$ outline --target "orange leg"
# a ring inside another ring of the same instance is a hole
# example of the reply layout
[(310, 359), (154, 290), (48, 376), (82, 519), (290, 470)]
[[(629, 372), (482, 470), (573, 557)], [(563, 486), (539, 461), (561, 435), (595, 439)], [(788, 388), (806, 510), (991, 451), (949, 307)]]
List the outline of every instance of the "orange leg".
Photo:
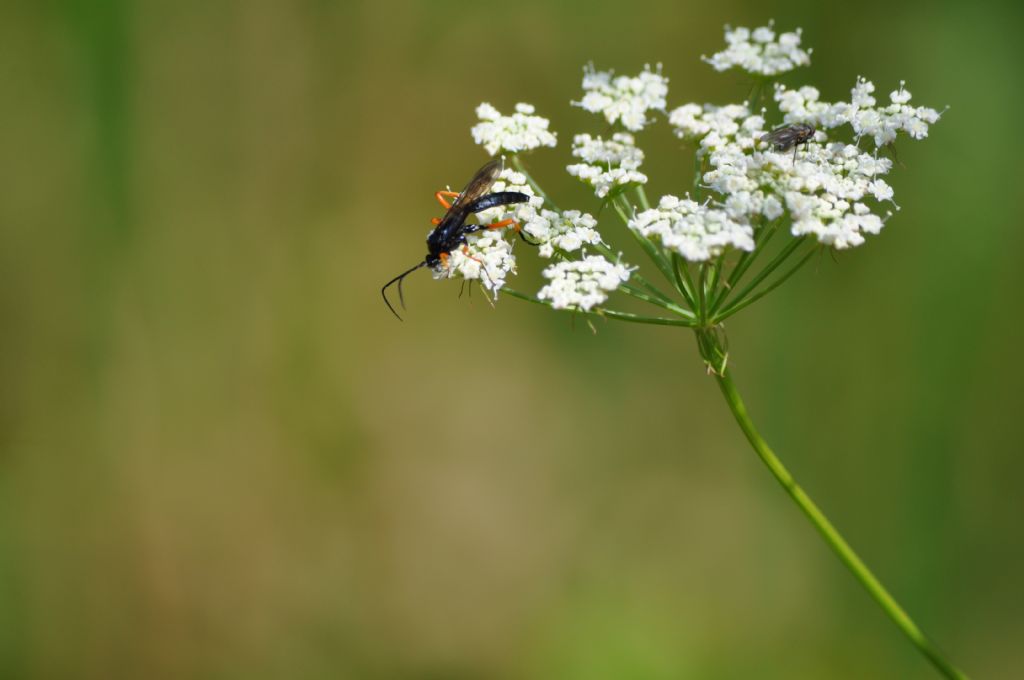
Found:
[(451, 203), (445, 199), (445, 197), (452, 198), (456, 198), (459, 196), (459, 192), (443, 191), (439, 191), (435, 193), (435, 197), (438, 201), (446, 210), (451, 208)]
[(481, 267), (484, 267), (484, 262), (480, 259), (471, 255), (468, 246), (464, 244), (461, 249), (464, 255), (470, 259), (473, 260), (481, 265)]
[(435, 226), (439, 225), (441, 221), (441, 219), (436, 217), (431, 219), (431, 223)]
[(449, 253), (440, 253), (439, 258), (442, 266), (446, 271), (449, 267), (448, 263), (449, 257)]
[(486, 226), (487, 229), (497, 229), (509, 226), (511, 225), (517, 233), (521, 231), (521, 225), (515, 219), (510, 218)]
[[(480, 265), (481, 274), (491, 280), (486, 267), (485, 263), (480, 259), (471, 255), (467, 245), (464, 244), (461, 249), (464, 254), (470, 259), (474, 260), (476, 262)], [(487, 297), (485, 291), (485, 298)], [(491, 303), (493, 307), (493, 302), (491, 302)]]

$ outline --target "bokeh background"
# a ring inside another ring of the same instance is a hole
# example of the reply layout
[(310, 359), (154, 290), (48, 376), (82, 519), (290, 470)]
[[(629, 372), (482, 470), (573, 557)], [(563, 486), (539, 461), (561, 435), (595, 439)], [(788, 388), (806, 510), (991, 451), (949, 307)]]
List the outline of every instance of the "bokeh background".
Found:
[[(477, 103), (533, 102), (561, 135), (559, 147), (530, 157), (531, 168), (562, 204), (596, 211), (596, 201), (562, 172), (572, 133), (601, 130), (600, 122), (574, 107), (583, 63), (630, 73), (660, 61), (671, 80), (670, 104), (738, 101), (747, 93), (741, 76), (716, 74), (698, 59), (720, 48), (722, 24), (802, 26), (815, 63), (786, 81), (817, 84), (827, 99), (842, 98), (860, 73), (876, 81), (883, 96), (905, 77), (917, 103), (951, 108), (925, 143), (902, 142), (893, 181), (903, 211), (864, 248), (819, 261), (729, 325), (736, 379), (765, 435), (877, 573), (953, 660), (979, 678), (1018, 678), (1024, 663), (1024, 537), (1021, 532), (1024, 236), (1020, 215), (1021, 11), (1016, 3), (587, 2), (174, 2), (14, 0), (0, 11), (0, 678), (933, 678), (932, 671), (827, 550), (748, 449), (684, 331), (599, 323), (597, 335), (567, 318), (506, 298), (495, 309), (421, 273), (406, 282), (410, 312), (400, 325), (380, 303), (379, 285), (422, 257), (435, 188), (461, 184), (486, 157), (468, 136)], [(641, 135), (654, 195), (689, 184), (690, 158), (661, 126)], [(536, 288), (536, 267), (525, 266), (521, 288)]]

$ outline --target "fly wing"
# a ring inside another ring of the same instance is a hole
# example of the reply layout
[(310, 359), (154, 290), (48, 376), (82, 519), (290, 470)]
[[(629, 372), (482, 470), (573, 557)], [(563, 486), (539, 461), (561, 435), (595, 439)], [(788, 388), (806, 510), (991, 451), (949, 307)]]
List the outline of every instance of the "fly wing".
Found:
[(813, 137), (815, 133), (815, 129), (813, 125), (801, 123), (782, 127), (774, 130), (762, 136), (761, 141), (768, 143), (777, 151), (785, 151), (798, 144), (803, 144)]
[(761, 141), (768, 143), (777, 151), (786, 151), (797, 142), (799, 135), (798, 131), (793, 126), (785, 126), (772, 131), (762, 136)]

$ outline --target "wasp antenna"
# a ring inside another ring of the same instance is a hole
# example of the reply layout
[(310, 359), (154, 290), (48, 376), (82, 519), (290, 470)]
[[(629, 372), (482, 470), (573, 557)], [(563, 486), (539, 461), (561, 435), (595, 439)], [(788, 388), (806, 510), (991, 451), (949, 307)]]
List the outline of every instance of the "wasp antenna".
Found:
[(402, 319), (390, 302), (386, 294), (386, 289), (396, 283), (398, 283), (399, 295), (402, 308), (405, 309), (404, 299), (402, 292), (402, 281), (406, 276), (422, 267), (426, 266), (426, 260), (411, 268), (387, 282), (381, 289), (382, 296), (389, 310), (401, 321)]

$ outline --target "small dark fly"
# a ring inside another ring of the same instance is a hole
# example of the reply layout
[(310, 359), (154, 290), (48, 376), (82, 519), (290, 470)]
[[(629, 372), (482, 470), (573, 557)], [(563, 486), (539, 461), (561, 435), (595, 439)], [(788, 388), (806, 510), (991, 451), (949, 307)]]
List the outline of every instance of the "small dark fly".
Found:
[(773, 150), (783, 152), (791, 148), (794, 148), (794, 164), (796, 155), (796, 147), (809, 141), (813, 138), (816, 132), (814, 125), (805, 123), (798, 123), (778, 128), (762, 136), (761, 141), (769, 144)]
[(427, 237), (428, 253), (423, 261), (389, 281), (381, 290), (385, 303), (397, 318), (402, 320), (386, 296), (386, 289), (397, 282), (400, 302), (405, 309), (402, 291), (402, 281), (406, 276), (422, 267), (446, 267), (451, 252), (461, 246), (466, 249), (466, 236), (482, 229), (495, 229), (512, 226), (518, 230), (519, 226), (515, 220), (509, 219), (486, 225), (465, 223), (469, 216), (494, 207), (528, 202), (531, 198), (527, 194), (511, 191), (488, 193), (503, 169), (503, 161), (499, 158), (487, 163), (478, 171), (461, 192), (437, 191), (434, 196), (447, 211), (442, 218), (433, 218), (434, 228)]

